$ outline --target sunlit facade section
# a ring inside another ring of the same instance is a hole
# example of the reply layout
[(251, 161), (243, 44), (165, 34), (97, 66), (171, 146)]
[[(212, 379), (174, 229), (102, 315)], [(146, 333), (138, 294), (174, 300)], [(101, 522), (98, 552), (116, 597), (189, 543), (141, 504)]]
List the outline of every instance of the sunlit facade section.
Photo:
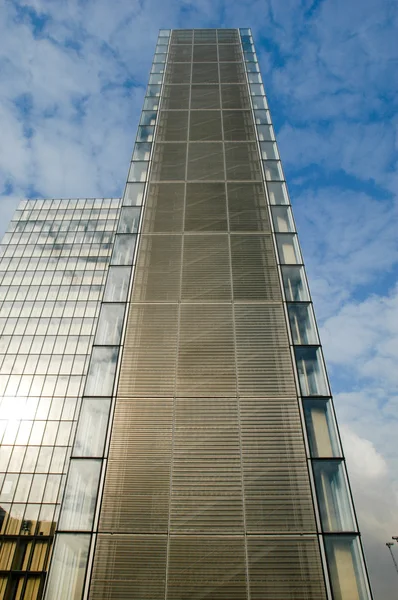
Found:
[[(75, 199), (71, 200), (31, 200), (21, 202), (1, 243), (0, 376), (0, 472), (1, 482), (0, 505), (1, 545), (0, 556), (0, 599), (41, 599), (52, 550), (54, 535), (59, 523), (60, 508), (88, 365), (97, 325), (98, 316), (120, 211), (120, 199)], [(84, 507), (75, 506), (82, 518)]]

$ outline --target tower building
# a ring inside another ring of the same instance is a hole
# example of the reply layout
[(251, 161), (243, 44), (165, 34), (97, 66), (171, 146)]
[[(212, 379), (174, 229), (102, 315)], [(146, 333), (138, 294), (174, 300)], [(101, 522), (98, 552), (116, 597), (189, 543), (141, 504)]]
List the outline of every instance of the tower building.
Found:
[(122, 199), (27, 200), (21, 203), (2, 241), (0, 337), (1, 390), (0, 600), (369, 600), (371, 596), (331, 396), (291, 207), (251, 33), (248, 29), (160, 30), (125, 190)]

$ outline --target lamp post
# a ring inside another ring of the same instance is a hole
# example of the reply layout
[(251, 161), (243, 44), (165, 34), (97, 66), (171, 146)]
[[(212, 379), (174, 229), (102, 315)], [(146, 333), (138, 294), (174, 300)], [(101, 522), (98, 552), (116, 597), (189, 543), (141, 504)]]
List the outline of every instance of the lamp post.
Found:
[[(387, 542), (386, 545), (388, 548), (390, 552), (395, 568), (398, 574), (398, 565), (393, 554), (392, 549), (391, 549), (394, 544), (393, 542)], [(393, 539), (395, 539), (394, 537)]]

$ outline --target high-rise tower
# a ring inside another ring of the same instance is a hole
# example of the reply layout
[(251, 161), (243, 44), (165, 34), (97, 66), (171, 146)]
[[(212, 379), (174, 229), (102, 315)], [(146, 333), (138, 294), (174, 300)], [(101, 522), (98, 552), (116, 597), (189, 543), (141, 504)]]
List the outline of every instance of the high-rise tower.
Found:
[(1, 417), (3, 421), (0, 467), (2, 474), (1, 508), (0, 599), (107, 600), (366, 600), (371, 597), (319, 340), (287, 191), (250, 30), (213, 30), (164, 30), (160, 32), (123, 199), (25, 201), (20, 205), (3, 241), (1, 296)]

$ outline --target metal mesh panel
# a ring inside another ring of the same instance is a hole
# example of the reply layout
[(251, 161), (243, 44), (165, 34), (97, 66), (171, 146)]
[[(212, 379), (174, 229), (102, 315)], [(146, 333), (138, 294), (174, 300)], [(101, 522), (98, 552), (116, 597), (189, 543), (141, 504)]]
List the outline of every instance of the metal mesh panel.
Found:
[(305, 453), (297, 402), (296, 400), (266, 399), (240, 399), (241, 413), (242, 449), (245, 493), (246, 526), (248, 532), (256, 533), (283, 532), (315, 532), (316, 528), (305, 457)]
[(189, 83), (191, 75), (191, 64), (183, 63), (169, 63), (164, 77), (164, 83), (170, 84)]
[(212, 29), (202, 29), (198, 30), (195, 30), (194, 35), (194, 44), (206, 43), (213, 42), (211, 43), (216, 43), (217, 39), (217, 34), (216, 30)]
[(268, 232), (270, 229), (269, 219), (265, 196), (262, 184), (242, 183), (227, 183), (228, 197), (229, 223), (230, 231), (264, 231)]
[(248, 90), (246, 85), (226, 84), (221, 85), (222, 103), (222, 109), (250, 109), (250, 102)]
[(217, 44), (212, 45), (208, 45), (202, 44), (204, 45), (194, 45), (193, 52), (193, 62), (217, 62), (218, 58), (217, 51)]
[(253, 119), (250, 111), (227, 111), (223, 110), (223, 120), (224, 136), (225, 140), (234, 141), (238, 141), (255, 140), (255, 131), (253, 123)]
[(271, 236), (265, 235), (233, 235), (231, 238), (231, 251), (233, 282), (234, 300), (252, 300), (256, 299), (267, 300), (281, 300), (280, 284), (277, 271), (275, 255)]
[(250, 593), (253, 600), (263, 600), (267, 598), (274, 600), (326, 600), (326, 595), (320, 559), (318, 543), (316, 537), (310, 537), (300, 538), (296, 537), (280, 538), (269, 537), (259, 538), (248, 539)]
[(186, 44), (187, 43), (191, 43), (193, 39), (193, 30), (191, 29), (180, 29), (178, 30), (173, 30), (172, 32), (171, 39), (171, 43), (174, 44), (182, 43)]
[(227, 226), (226, 209), (225, 186), (223, 183), (188, 183), (186, 191), (185, 226), (185, 231), (227, 231)]
[(231, 292), (228, 235), (186, 235), (184, 241), (183, 267), (182, 288), (181, 295), (183, 300), (231, 300)]
[(243, 63), (231, 62), (227, 62), (223, 63), (220, 63), (220, 79), (221, 83), (245, 83), (246, 79), (245, 76), (245, 72)]
[(90, 600), (164, 600), (165, 588), (167, 536), (141, 536), (99, 535), (98, 538), (90, 594)]
[(242, 305), (236, 304), (235, 310), (238, 374), (239, 389), (242, 396), (272, 397), (277, 398), (295, 395), (295, 388), (290, 354), (288, 346), (286, 329), (281, 306), (255, 305)]
[(166, 110), (189, 109), (189, 85), (165, 85), (163, 89), (162, 102), (162, 109)]
[(236, 44), (230, 45), (219, 45), (219, 61), (242, 61), (242, 55), (240, 45)]
[(182, 240), (180, 235), (142, 235), (139, 256), (136, 266), (134, 284), (133, 300), (146, 302), (157, 301), (177, 301), (179, 297), (180, 283), (181, 244)]
[(234, 351), (232, 316), (231, 305), (201, 304), (194, 305), (182, 305), (180, 319), (180, 340), (178, 356), (178, 366), (177, 395), (182, 397), (211, 396), (224, 396), (229, 397), (236, 394), (235, 360)]
[(239, 43), (239, 34), (237, 30), (235, 29), (218, 29), (217, 32), (218, 42), (221, 43)]
[(169, 48), (168, 63), (176, 62), (191, 62), (192, 56), (192, 45), (177, 45), (171, 44)]
[(184, 183), (167, 183), (165, 184), (150, 184), (147, 197), (144, 217), (142, 229), (143, 233), (155, 233), (182, 232), (183, 220), (184, 194)]
[(218, 65), (211, 63), (193, 63), (192, 74), (192, 83), (210, 83), (217, 83), (219, 79), (218, 74)]
[(132, 305), (129, 312), (127, 329), (118, 389), (118, 396), (169, 396), (174, 394), (176, 368), (177, 305), (156, 304), (148, 305)]
[(173, 399), (149, 399), (129, 399), (119, 400), (116, 407), (114, 419), (114, 432), (112, 436), (101, 514), (100, 531), (112, 531), (122, 533), (139, 533), (147, 532), (167, 533), (170, 487), (173, 404)]
[(170, 545), (168, 588), (168, 600), (197, 600), (205, 598), (213, 600), (246, 600), (246, 585), (244, 551), (244, 538), (231, 537), (227, 538), (191, 537), (176, 536), (171, 538)]
[(214, 142), (210, 143), (205, 142), (203, 143), (189, 143), (188, 166), (188, 180), (224, 180), (224, 167), (223, 144)]
[(188, 130), (188, 111), (169, 111), (161, 110), (159, 116), (157, 138), (158, 141), (166, 141), (170, 142), (175, 141), (183, 141), (187, 140)]
[(194, 399), (178, 399), (176, 409), (173, 472), (173, 487), (171, 505), (171, 530), (197, 532), (236, 532), (243, 531), (243, 517), (237, 399), (194, 398)]
[(257, 147), (255, 143), (235, 143), (227, 142), (225, 145), (225, 151), (227, 175), (227, 179), (234, 180), (260, 180), (261, 176), (260, 163), (259, 163)]
[(206, 110), (202, 111), (192, 111), (190, 117), (190, 128), (189, 139), (192, 141), (222, 140), (221, 115), (221, 111)]
[(186, 159), (187, 145), (183, 143), (157, 143), (154, 150), (151, 174), (151, 181), (185, 180)]
[(219, 85), (205, 85), (192, 85), (191, 90), (191, 109), (216, 109), (220, 107), (220, 102)]

